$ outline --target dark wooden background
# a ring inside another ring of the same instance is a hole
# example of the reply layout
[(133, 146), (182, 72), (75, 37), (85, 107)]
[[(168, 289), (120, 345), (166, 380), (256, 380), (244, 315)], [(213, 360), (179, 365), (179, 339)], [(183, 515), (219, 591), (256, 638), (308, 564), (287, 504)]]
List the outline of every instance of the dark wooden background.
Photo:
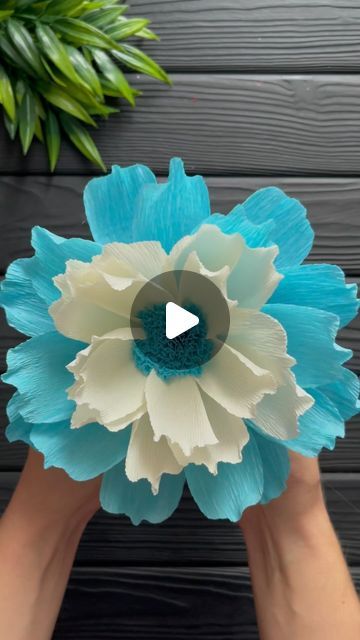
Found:
[[(214, 210), (225, 212), (255, 189), (272, 183), (304, 201), (317, 234), (311, 262), (335, 262), (343, 267), (350, 281), (360, 281), (360, 3), (353, 0), (132, 0), (130, 14), (149, 16), (162, 41), (144, 45), (167, 69), (175, 82), (172, 88), (134, 74), (134, 84), (145, 91), (135, 110), (125, 107), (95, 134), (106, 164), (148, 163), (160, 177), (166, 175), (170, 157), (183, 156), (188, 172), (207, 175)], [(236, 526), (227, 523), (206, 521), (197, 510), (189, 496), (185, 495), (181, 507), (170, 520), (160, 526), (142, 525), (135, 529), (126, 520), (100, 513), (88, 527), (79, 550), (55, 636), (56, 640), (169, 639), (258, 639), (243, 540)], [(36, 223), (67, 236), (87, 234), (81, 198), (82, 187), (95, 170), (65, 143), (56, 177), (50, 177), (42, 148), (36, 147), (25, 160), (0, 130), (0, 276), (15, 257), (30, 255), (29, 230)], [(328, 506), (356, 582), (360, 589), (360, 419), (349, 423), (346, 440), (340, 442), (335, 453), (322, 455), (321, 462)], [(24, 447), (8, 444), (0, 437), (0, 509), (6, 506), (24, 459)], [(353, 349), (352, 369), (360, 371), (360, 320), (341, 332), (341, 343)], [(0, 368), (3, 372), (5, 351), (19, 339), (1, 320)], [(8, 390), (0, 388), (1, 420), (3, 428)]]

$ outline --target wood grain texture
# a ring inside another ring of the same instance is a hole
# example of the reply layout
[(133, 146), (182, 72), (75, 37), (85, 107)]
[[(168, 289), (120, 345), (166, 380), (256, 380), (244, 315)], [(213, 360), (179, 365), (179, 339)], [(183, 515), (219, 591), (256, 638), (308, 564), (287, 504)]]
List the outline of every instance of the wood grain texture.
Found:
[[(349, 274), (360, 274), (360, 217), (359, 213), (360, 191), (360, 179), (334, 178), (297, 178), (287, 177), (257, 178), (239, 177), (210, 177), (206, 178), (210, 194), (212, 211), (227, 213), (238, 203), (243, 201), (257, 189), (272, 185), (278, 186), (291, 196), (300, 199), (307, 208), (310, 221), (315, 231), (315, 243), (309, 258), (313, 262), (335, 262)], [(90, 178), (86, 176), (0, 176), (0, 233), (1, 241), (0, 264), (0, 274), (4, 272), (9, 263), (14, 259), (31, 255), (30, 235), (33, 225), (44, 226), (55, 233), (67, 237), (88, 237), (89, 232), (86, 222), (82, 200), (82, 191)], [(191, 174), (193, 166), (187, 165), (187, 169)]]
[[(72, 575), (53, 640), (98, 640), (102, 637), (111, 640), (160, 640), (172, 638), (181, 640), (258, 640), (258, 635), (249, 573), (247, 569), (232, 567), (219, 569), (207, 568), (154, 568), (148, 569), (76, 569)], [(353, 569), (352, 575), (356, 587), (360, 592), (360, 569)]]
[(258, 638), (248, 569), (234, 568), (224, 568), (220, 570), (209, 568), (174, 568), (170, 566), (165, 568), (115, 569), (74, 569), (53, 640), (119, 640), (168, 640), (172, 638), (176, 640), (254, 640)]
[[(219, 169), (222, 175), (280, 175), (335, 175), (358, 174), (360, 165), (360, 78), (357, 74), (333, 75), (229, 74), (193, 74), (175, 73), (173, 77), (174, 87), (168, 87), (149, 79), (135, 77), (134, 86), (145, 92), (138, 100), (136, 110), (125, 104), (120, 114), (113, 116), (93, 134), (108, 167), (114, 163), (130, 164), (137, 162), (151, 165), (156, 172), (166, 173), (169, 158), (177, 154), (186, 161), (191, 172), (219, 175)], [(0, 174), (25, 174), (48, 173), (46, 154), (40, 144), (35, 144), (26, 159), (22, 157), (19, 145), (14, 145), (2, 129), (0, 133)], [(65, 142), (58, 168), (59, 173), (82, 174), (97, 171)]]
[(170, 71), (175, 69), (235, 71), (264, 69), (270, 70), (275, 68), (279, 71), (332, 69), (341, 70), (359, 70), (360, 38), (360, 7), (356, 0), (281, 0), (229, 0), (221, 4), (215, 0), (188, 0), (182, 3), (175, 0), (132, 0), (129, 14), (146, 16), (153, 21), (152, 25), (161, 38), (159, 43), (143, 43), (144, 50), (152, 55)]
[[(126, 565), (141, 566), (157, 565), (198, 566), (246, 565), (246, 555), (243, 538), (237, 526), (227, 521), (218, 521), (208, 520), (203, 516), (187, 491), (185, 491), (181, 504), (170, 519), (160, 525), (154, 526), (146, 522), (135, 528), (126, 517), (113, 516), (101, 511), (89, 524), (82, 539), (77, 556), (76, 563), (81, 565), (122, 566)], [(333, 474), (323, 473), (325, 494), (330, 515), (341, 541), (347, 560), (351, 564), (360, 564), (360, 542), (358, 533), (360, 525), (360, 494), (358, 490), (360, 474)], [(0, 472), (0, 512), (3, 510), (13, 490), (18, 474), (11, 472)]]

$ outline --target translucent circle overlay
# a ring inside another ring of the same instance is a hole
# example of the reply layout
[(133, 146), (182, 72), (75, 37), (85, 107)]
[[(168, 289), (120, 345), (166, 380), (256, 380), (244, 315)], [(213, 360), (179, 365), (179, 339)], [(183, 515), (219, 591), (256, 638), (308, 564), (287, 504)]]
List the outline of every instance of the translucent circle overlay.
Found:
[[(176, 270), (163, 273), (146, 282), (136, 296), (131, 309), (130, 324), (134, 340), (145, 340), (149, 337), (145, 331), (149, 331), (148, 326), (144, 328), (141, 318), (148, 317), (152, 310), (158, 309), (169, 302), (173, 302), (183, 308), (194, 312), (198, 310), (202, 325), (206, 327), (206, 338), (212, 342), (212, 349), (201, 349), (199, 344), (200, 361), (197, 361), (197, 365), (203, 365), (214, 357), (222, 347), (227, 338), (230, 324), (230, 319), (228, 303), (219, 288), (207, 277), (191, 271), (183, 270)], [(163, 314), (163, 322), (154, 326), (157, 336), (150, 335), (152, 341), (158, 337), (160, 345), (164, 345), (164, 341), (172, 342), (171, 346), (175, 351), (177, 345), (183, 349), (185, 341), (194, 342), (199, 334), (199, 340), (205, 337), (200, 335), (198, 325), (171, 340), (166, 337), (166, 331), (165, 314)], [(176, 369), (179, 365), (175, 357), (174, 364), (167, 363), (168, 367)]]

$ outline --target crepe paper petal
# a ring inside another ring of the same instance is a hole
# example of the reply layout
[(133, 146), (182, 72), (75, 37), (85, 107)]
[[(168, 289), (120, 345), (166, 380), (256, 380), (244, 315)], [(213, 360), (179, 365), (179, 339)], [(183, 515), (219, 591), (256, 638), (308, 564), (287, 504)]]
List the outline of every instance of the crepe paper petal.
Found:
[(256, 416), (254, 422), (261, 431), (280, 440), (286, 440), (296, 437), (298, 430), (299, 417), (305, 413), (313, 404), (313, 398), (297, 386), (293, 375), (289, 372), (287, 382), (279, 387), (273, 395), (265, 395), (262, 399), (256, 406)]
[(85, 188), (84, 195), (84, 204), (88, 223), (95, 241), (101, 244), (105, 244), (113, 242), (131, 242), (142, 239), (141, 235), (133, 224), (136, 202), (142, 189), (147, 185), (156, 184), (156, 178), (149, 168), (139, 163), (129, 167), (112, 166), (112, 173), (106, 176), (92, 179)]
[(167, 381), (161, 380), (153, 370), (146, 380), (145, 394), (148, 409), (155, 440), (159, 440), (161, 436), (166, 436), (171, 443), (177, 443), (186, 455), (190, 455), (194, 447), (217, 443), (217, 439), (214, 434), (206, 412), (200, 392), (195, 380), (191, 376), (173, 378)]
[(279, 284), (269, 301), (270, 305), (276, 303), (298, 305), (308, 307), (313, 307), (330, 312), (338, 316), (340, 320), (340, 328), (347, 324), (355, 317), (359, 307), (359, 302), (357, 298), (357, 284), (346, 284), (343, 271), (335, 265), (318, 264), (314, 265), (303, 265), (284, 270), (284, 278)]
[[(127, 418), (128, 414), (136, 414), (141, 413), (144, 402), (145, 378), (136, 367), (132, 358), (132, 341), (128, 339), (112, 339), (105, 336), (95, 340), (92, 345), (77, 355), (75, 361), (70, 364), (69, 369), (74, 374), (77, 381), (73, 386), (68, 389), (69, 397), (76, 401), (77, 406), (87, 405), (89, 409), (88, 421), (101, 418), (101, 422), (105, 427), (121, 422), (123, 429), (129, 422), (122, 422), (122, 418)], [(119, 336), (118, 331), (115, 335)]]
[(18, 409), (22, 416), (30, 422), (39, 423), (57, 422), (69, 417), (74, 409), (74, 402), (68, 399), (66, 391), (72, 381), (72, 375), (66, 368), (67, 364), (73, 360), (77, 352), (84, 347), (83, 343), (69, 340), (56, 332), (53, 332), (34, 337), (10, 350), (7, 358), (8, 370), (2, 377), (3, 381), (16, 387), (20, 393)]
[(27, 275), (31, 279), (34, 289), (40, 298), (48, 305), (60, 297), (60, 292), (53, 282), (53, 278), (59, 274), (65, 272), (66, 266), (66, 261), (73, 258), (87, 262), (91, 260), (93, 256), (101, 253), (101, 246), (91, 241), (78, 238), (73, 238), (68, 240), (54, 234), (41, 227), (34, 227), (32, 231), (32, 245), (35, 250), (35, 256), (28, 261), (27, 268)]
[(248, 198), (243, 204), (246, 216), (253, 224), (260, 224), (272, 220), (275, 226), (270, 236), (273, 243), (277, 245), (280, 251), (276, 261), (276, 267), (281, 271), (287, 267), (300, 264), (308, 255), (313, 243), (314, 233), (306, 216), (306, 209), (299, 201), (286, 195), (283, 191), (275, 187), (268, 187), (257, 191)]
[(245, 239), (247, 246), (252, 248), (261, 247), (267, 247), (275, 244), (271, 239), (271, 233), (275, 228), (275, 224), (273, 220), (268, 220), (260, 224), (253, 224), (246, 216), (246, 212), (243, 205), (237, 205), (226, 215), (215, 213), (205, 220), (203, 224), (212, 224), (217, 226), (224, 234), (239, 234)]
[(162, 476), (158, 492), (155, 496), (151, 490), (151, 484), (146, 480), (140, 480), (136, 482), (131, 482), (126, 475), (123, 462), (104, 473), (100, 495), (100, 501), (103, 508), (110, 513), (127, 515), (135, 526), (144, 520), (153, 523), (159, 523), (170, 517), (178, 505), (182, 495), (184, 483), (184, 474), (172, 475), (166, 474)]
[(185, 174), (183, 163), (179, 158), (173, 158), (170, 162), (168, 182), (159, 184), (150, 184), (142, 189), (136, 203), (136, 211), (133, 222), (133, 230), (134, 240), (159, 240), (166, 251), (170, 250), (177, 241), (187, 234), (191, 233), (194, 228), (210, 215), (210, 207), (208, 191), (204, 179), (200, 176), (194, 176), (190, 177)]
[(238, 351), (259, 367), (269, 370), (279, 384), (285, 381), (288, 368), (295, 364), (295, 360), (287, 354), (287, 338), (286, 333), (279, 322), (270, 316), (260, 312), (237, 308), (231, 310), (230, 330), (227, 339), (227, 344)]
[(274, 393), (276, 386), (273, 376), (267, 371), (261, 370), (250, 362), (246, 363), (239, 358), (239, 354), (225, 344), (212, 360), (204, 366), (202, 375), (197, 380), (198, 384), (201, 389), (232, 414), (242, 418), (250, 418), (254, 416), (255, 406), (261, 400), (265, 393)]
[(224, 234), (214, 225), (206, 224), (202, 224), (194, 234), (182, 238), (172, 249), (169, 256), (169, 267), (174, 270), (181, 270), (185, 268), (189, 256), (195, 252), (197, 257), (205, 268), (212, 272), (217, 272), (221, 270), (226, 266), (231, 269), (236, 265), (243, 253), (246, 247), (245, 243), (242, 237), (236, 234), (229, 236)]
[(317, 456), (323, 447), (331, 450), (334, 448), (337, 437), (344, 437), (344, 421), (334, 404), (322, 393), (317, 389), (311, 389), (311, 394), (315, 400), (314, 406), (299, 419), (299, 425), (300, 433), (297, 438), (283, 442), (284, 446), (305, 456), (312, 457)]
[(358, 375), (347, 369), (343, 368), (341, 378), (329, 384), (321, 386), (318, 390), (326, 395), (335, 406), (344, 420), (348, 420), (359, 413), (360, 409), (359, 396), (360, 385)]
[(0, 305), (4, 308), (8, 324), (27, 336), (35, 336), (54, 330), (53, 322), (48, 312), (48, 308), (43, 299), (38, 296), (34, 289), (32, 280), (28, 273), (28, 268), (32, 258), (28, 259), (20, 259), (13, 262), (9, 267), (7, 271), (6, 276), (0, 286)]
[(162, 473), (178, 475), (182, 470), (182, 466), (177, 461), (166, 439), (163, 435), (158, 441), (154, 441), (154, 435), (149, 418), (149, 414), (146, 414), (134, 422), (131, 431), (131, 436), (125, 463), (125, 469), (127, 477), (133, 482), (143, 479), (147, 479), (151, 484), (153, 494), (157, 493)]
[(281, 304), (268, 304), (263, 307), (262, 311), (277, 319), (286, 331), (288, 340), (288, 352), (297, 362), (293, 369), (298, 384), (303, 388), (320, 386), (336, 380), (342, 375), (341, 365), (350, 358), (352, 354), (351, 350), (342, 348), (334, 342), (339, 326), (338, 316), (315, 308)]
[(270, 297), (283, 276), (275, 269), (273, 262), (278, 254), (278, 249), (275, 245), (274, 247), (253, 249), (245, 248), (238, 262), (229, 275), (227, 283), (228, 293), (229, 298), (236, 300), (241, 308), (254, 309), (259, 310)]
[(108, 258), (111, 260), (111, 265), (112, 269), (116, 270), (116, 265), (120, 263), (122, 267), (121, 272), (125, 265), (129, 270), (129, 275), (139, 277), (139, 274), (148, 280), (153, 278), (164, 271), (164, 267), (167, 260), (167, 255), (160, 242), (156, 241), (148, 241), (146, 242), (134, 242), (130, 244), (120, 243), (113, 243), (106, 246), (103, 251), (104, 261)]
[(5, 434), (7, 439), (11, 443), (18, 441), (22, 441), (27, 445), (31, 446), (31, 440), (30, 436), (32, 427), (33, 425), (24, 421), (24, 419), (19, 415), (14, 421), (10, 422), (6, 429)]
[(110, 432), (98, 424), (89, 424), (80, 429), (70, 429), (69, 420), (50, 424), (36, 424), (32, 426), (30, 437), (32, 445), (44, 455), (44, 468), (56, 467), (63, 468), (72, 479), (79, 481), (85, 481), (97, 477), (124, 459), (128, 446), (130, 434), (130, 429), (115, 433)]
[(203, 402), (210, 422), (218, 443), (209, 446), (199, 447), (195, 447), (189, 456), (186, 456), (178, 445), (170, 443), (170, 447), (179, 463), (184, 467), (192, 463), (197, 465), (204, 464), (214, 475), (217, 471), (217, 465), (219, 460), (233, 464), (242, 461), (242, 451), (249, 439), (249, 434), (247, 429), (243, 420), (230, 414), (211, 398), (204, 393), (202, 393)]
[(206, 467), (202, 466), (189, 465), (185, 470), (186, 479), (191, 493), (198, 506), (204, 515), (211, 519), (228, 519), (233, 522), (237, 522), (246, 508), (259, 502), (264, 491), (264, 478), (262, 462), (258, 446), (254, 438), (251, 438), (243, 450), (243, 458), (241, 463), (237, 464), (218, 463), (218, 475), (211, 474)]
[[(280, 444), (265, 438), (254, 430), (251, 430), (251, 438), (255, 438), (262, 461), (264, 480), (264, 484), (262, 496), (260, 502), (264, 504), (280, 496), (282, 492), (286, 489), (290, 468), (290, 462), (287, 450)], [(276, 473), (273, 472), (276, 468)]]

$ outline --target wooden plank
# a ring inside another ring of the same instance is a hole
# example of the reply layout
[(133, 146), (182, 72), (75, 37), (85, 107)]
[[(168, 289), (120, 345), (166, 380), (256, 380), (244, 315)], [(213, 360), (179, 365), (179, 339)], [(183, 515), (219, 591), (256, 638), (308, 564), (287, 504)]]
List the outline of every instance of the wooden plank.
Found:
[[(136, 110), (125, 104), (120, 114), (113, 116), (93, 134), (108, 167), (117, 162), (128, 164), (139, 162), (151, 165), (156, 172), (166, 173), (169, 158), (175, 155), (183, 156), (191, 171), (216, 175), (260, 174), (269, 175), (335, 175), (358, 174), (360, 163), (360, 79), (358, 75), (337, 75), (329, 74), (305, 75), (187, 74), (177, 73), (173, 75), (174, 86), (168, 87), (147, 78), (134, 77), (134, 86), (145, 92), (138, 100)], [(46, 153), (40, 144), (35, 144), (27, 158), (22, 157), (19, 144), (13, 145), (2, 128), (0, 136), (0, 174), (48, 173)], [(96, 172), (89, 163), (65, 142), (58, 168), (59, 173), (78, 173)]]
[[(246, 564), (246, 555), (243, 538), (237, 525), (226, 521), (216, 521), (208, 520), (203, 516), (187, 491), (185, 491), (181, 504), (170, 519), (158, 526), (144, 523), (137, 527), (133, 526), (127, 518), (113, 516), (102, 511), (98, 513), (89, 525), (83, 537), (77, 556), (77, 564), (94, 564), (115, 566), (134, 565), (132, 566), (163, 565), (216, 566), (229, 564), (242, 565)], [(360, 564), (360, 494), (359, 490), (360, 474), (326, 474), (324, 476), (324, 486), (329, 512), (342, 544), (347, 560), (351, 564)], [(18, 474), (13, 472), (0, 472), (0, 513), (5, 508), (17, 480)]]
[[(220, 569), (206, 568), (165, 568), (120, 569), (86, 568), (73, 571), (53, 640), (119, 640), (159, 640), (172, 638), (176, 640), (194, 640), (199, 638), (205, 640), (259, 640), (249, 573), (247, 569), (229, 567)], [(357, 567), (352, 572), (355, 585), (360, 592), (360, 571)]]
[[(272, 185), (279, 186), (291, 196), (300, 199), (308, 209), (308, 215), (316, 234), (314, 246), (310, 256), (311, 262), (335, 262), (349, 273), (360, 274), (360, 218), (359, 213), (360, 191), (360, 179), (334, 178), (296, 178), (275, 176), (271, 178), (236, 177), (210, 177), (206, 179), (210, 191), (212, 210), (227, 213), (238, 203), (243, 201), (252, 193), (260, 188)], [(32, 226), (37, 225), (44, 226), (53, 232), (68, 237), (87, 237), (89, 233), (82, 204), (82, 190), (90, 178), (86, 176), (26, 176), (22, 177), (8, 176), (0, 176), (0, 235), (1, 241), (0, 264), (0, 274), (4, 272), (8, 264), (14, 259), (31, 255), (30, 234)], [(186, 169), (192, 173), (192, 165), (188, 164)]]
[[(338, 439), (335, 451), (324, 451), (320, 457), (322, 469), (325, 471), (342, 472), (340, 471), (356, 472), (360, 472), (360, 414), (347, 423), (346, 436), (344, 439)], [(7, 385), (0, 383), (0, 470), (7, 471), (15, 471), (22, 468), (25, 459), (27, 447), (21, 443), (17, 443), (9, 444), (5, 436), (5, 428), (7, 423), (6, 412), (6, 405), (13, 392), (13, 388)]]
[(360, 6), (355, 0), (278, 0), (228, 0), (224, 6), (215, 0), (192, 0), (185, 2), (174, 0), (132, 0), (129, 15), (142, 15), (152, 19), (153, 27), (161, 38), (160, 43), (142, 43), (143, 50), (153, 56), (170, 71), (175, 69), (188, 70), (236, 71), (247, 70), (321, 70), (358, 70), (360, 47)]
[(175, 568), (171, 567), (130, 569), (126, 567), (119, 569), (90, 568), (74, 569), (53, 640), (99, 640), (103, 638), (110, 640), (169, 640), (191, 640), (198, 638), (205, 640), (240, 640), (254, 640), (258, 638), (248, 569), (226, 568), (219, 570), (208, 568)]

